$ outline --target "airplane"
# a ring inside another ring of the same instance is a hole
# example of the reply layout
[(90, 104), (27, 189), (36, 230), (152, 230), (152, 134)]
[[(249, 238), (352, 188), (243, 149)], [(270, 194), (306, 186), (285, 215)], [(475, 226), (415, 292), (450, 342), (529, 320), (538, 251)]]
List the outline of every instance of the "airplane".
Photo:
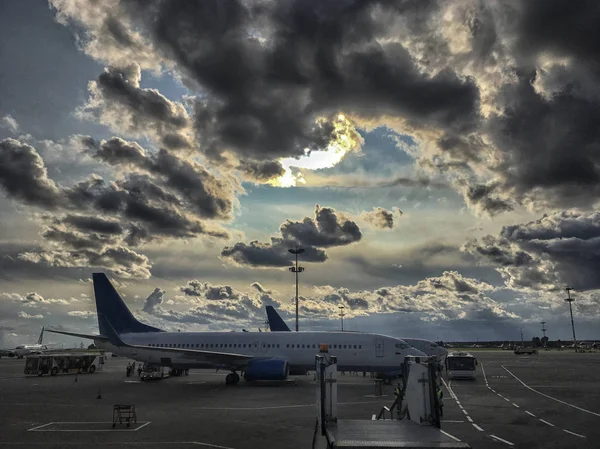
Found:
[[(447, 356), (448, 352), (446, 349), (434, 342), (424, 339), (400, 337), (400, 338), (414, 348), (424, 353), (428, 356), (434, 356), (439, 359)], [(273, 306), (267, 305), (266, 310), (269, 323), (269, 327), (272, 332), (290, 332), (291, 330), (275, 309)]]
[(326, 344), (331, 355), (337, 356), (340, 369), (350, 371), (384, 372), (397, 371), (407, 355), (426, 357), (424, 353), (413, 348), (401, 339), (377, 334), (337, 332), (298, 332), (168, 332), (140, 322), (132, 314), (104, 273), (93, 273), (92, 277), (100, 334), (95, 335), (47, 329), (51, 332), (94, 340), (97, 347), (151, 365), (166, 366), (179, 371), (194, 368), (216, 368), (230, 371), (224, 380), (227, 385), (237, 384), (241, 378), (237, 371), (243, 372), (245, 381), (266, 380), (286, 380), (291, 368), (303, 370), (314, 369), (315, 355)]
[(14, 349), (10, 350), (2, 350), (2, 355), (7, 355), (10, 357), (16, 357), (20, 359), (27, 355), (32, 354), (40, 353), (44, 350), (48, 350), (47, 346), (42, 344), (43, 337), (45, 328), (43, 326), (36, 344), (30, 345), (17, 345)]

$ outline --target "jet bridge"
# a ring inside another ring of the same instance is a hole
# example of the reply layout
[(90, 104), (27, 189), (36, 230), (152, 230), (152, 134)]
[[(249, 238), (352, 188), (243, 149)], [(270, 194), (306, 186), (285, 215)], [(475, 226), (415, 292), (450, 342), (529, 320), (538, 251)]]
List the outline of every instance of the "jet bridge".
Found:
[[(383, 447), (390, 448), (443, 448), (470, 449), (469, 445), (441, 430), (437, 395), (436, 372), (436, 361), (412, 356), (406, 358), (404, 370), (407, 374), (402, 392), (391, 407), (385, 407), (377, 414), (372, 414), (372, 419), (358, 420), (346, 420), (338, 418), (337, 407), (337, 359), (324, 351), (316, 356), (317, 393), (317, 416), (312, 449), (355, 448), (367, 449)], [(391, 418), (386, 420), (386, 413)]]

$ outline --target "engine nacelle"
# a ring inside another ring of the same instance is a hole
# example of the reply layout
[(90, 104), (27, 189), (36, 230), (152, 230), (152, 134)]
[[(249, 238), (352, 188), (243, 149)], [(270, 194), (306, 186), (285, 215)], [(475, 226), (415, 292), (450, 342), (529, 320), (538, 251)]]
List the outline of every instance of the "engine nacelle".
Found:
[(289, 365), (287, 361), (275, 358), (271, 358), (267, 359), (251, 360), (245, 370), (244, 378), (246, 381), (265, 380), (286, 380), (289, 373)]

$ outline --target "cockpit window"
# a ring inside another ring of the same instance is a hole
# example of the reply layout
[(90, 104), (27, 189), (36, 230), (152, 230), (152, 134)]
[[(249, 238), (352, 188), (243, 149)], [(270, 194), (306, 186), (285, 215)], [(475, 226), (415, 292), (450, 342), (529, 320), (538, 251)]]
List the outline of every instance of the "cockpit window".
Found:
[(410, 348), (410, 345), (409, 345), (405, 343), (396, 343), (395, 346), (396, 348), (401, 349), (405, 349)]

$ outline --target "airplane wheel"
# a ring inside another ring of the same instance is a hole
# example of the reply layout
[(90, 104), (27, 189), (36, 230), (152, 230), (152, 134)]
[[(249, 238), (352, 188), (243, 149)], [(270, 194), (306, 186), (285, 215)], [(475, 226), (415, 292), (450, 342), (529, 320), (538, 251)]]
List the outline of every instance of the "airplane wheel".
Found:
[(390, 378), (388, 377), (389, 378), (385, 378), (383, 381), (384, 384), (386, 385), (390, 385), (392, 383)]
[(91, 374), (95, 372), (96, 368), (95, 365), (91, 365), (89, 368), (88, 372)]
[(232, 373), (233, 375), (233, 384), (238, 384), (240, 379), (240, 376), (236, 373)]
[(57, 367), (53, 367), (51, 371), (51, 375), (54, 376), (56, 376), (58, 373), (58, 369)]
[(226, 385), (231, 385), (235, 384), (235, 380), (234, 373), (229, 373), (226, 377), (225, 382), (226, 380)]

